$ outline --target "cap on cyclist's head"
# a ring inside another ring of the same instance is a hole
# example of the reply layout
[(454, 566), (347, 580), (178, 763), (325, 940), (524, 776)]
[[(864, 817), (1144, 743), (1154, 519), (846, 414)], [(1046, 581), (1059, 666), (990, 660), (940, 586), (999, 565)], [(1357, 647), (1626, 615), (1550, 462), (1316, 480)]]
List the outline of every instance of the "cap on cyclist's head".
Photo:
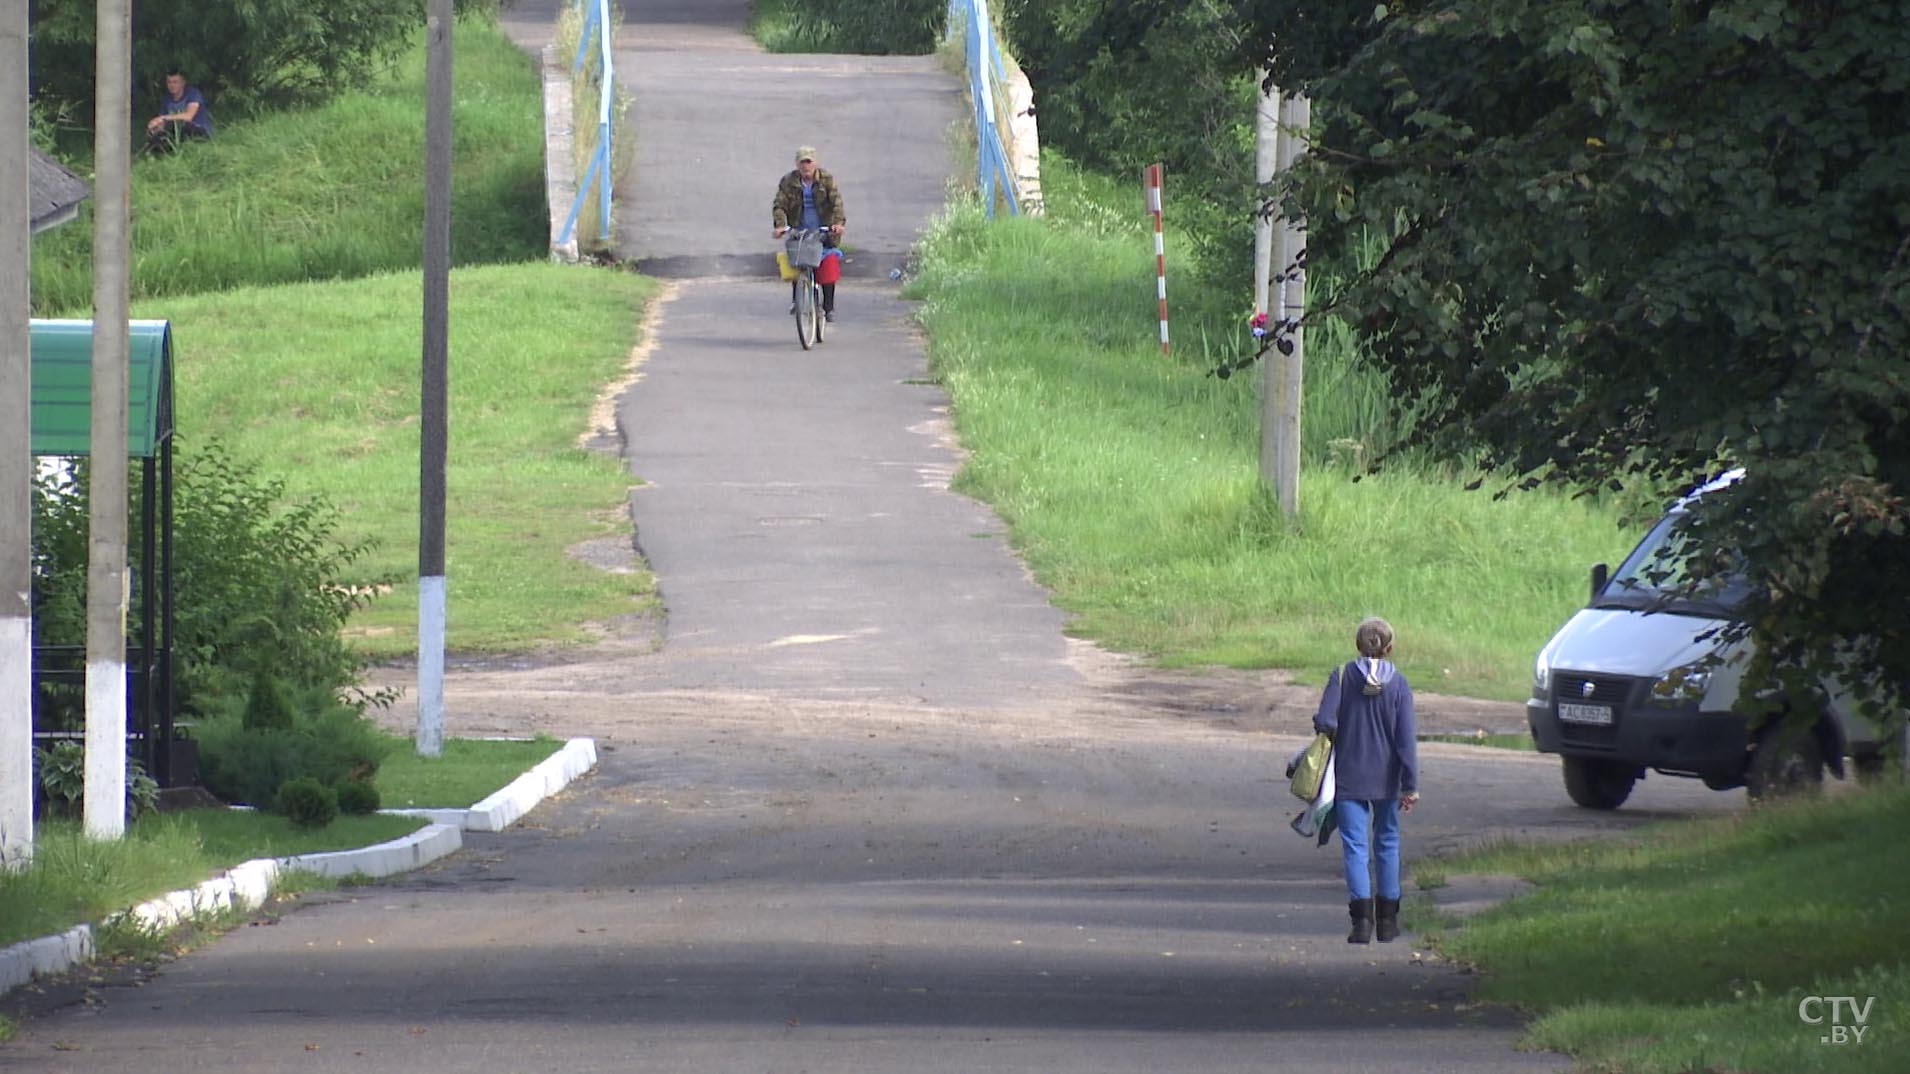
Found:
[(813, 147), (807, 146), (803, 146), (798, 149), (796, 155), (796, 160), (798, 163), (806, 161), (813, 162), (816, 158), (816, 151)]

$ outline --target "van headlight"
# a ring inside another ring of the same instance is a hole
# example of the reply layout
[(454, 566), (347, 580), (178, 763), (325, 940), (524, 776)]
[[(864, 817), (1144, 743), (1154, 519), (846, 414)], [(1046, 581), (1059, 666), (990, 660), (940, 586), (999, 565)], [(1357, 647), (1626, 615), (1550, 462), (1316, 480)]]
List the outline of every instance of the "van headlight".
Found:
[(1534, 683), (1533, 687), (1535, 696), (1543, 698), (1549, 695), (1550, 668), (1545, 653), (1541, 652), (1536, 660), (1534, 670)]
[(1692, 664), (1670, 670), (1653, 682), (1651, 693), (1654, 700), (1664, 702), (1701, 699), (1708, 688), (1713, 668), (1705, 664)]

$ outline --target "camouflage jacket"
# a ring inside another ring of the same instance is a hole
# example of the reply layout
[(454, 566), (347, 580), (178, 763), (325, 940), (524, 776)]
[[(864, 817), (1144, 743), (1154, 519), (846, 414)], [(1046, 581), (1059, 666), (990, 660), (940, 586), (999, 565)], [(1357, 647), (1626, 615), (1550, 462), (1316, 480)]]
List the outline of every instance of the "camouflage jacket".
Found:
[[(772, 205), (772, 227), (800, 226), (803, 202), (800, 171), (792, 169), (779, 182)], [(814, 187), (817, 210), (825, 226), (847, 225), (842, 198), (832, 175), (825, 169), (817, 168)]]

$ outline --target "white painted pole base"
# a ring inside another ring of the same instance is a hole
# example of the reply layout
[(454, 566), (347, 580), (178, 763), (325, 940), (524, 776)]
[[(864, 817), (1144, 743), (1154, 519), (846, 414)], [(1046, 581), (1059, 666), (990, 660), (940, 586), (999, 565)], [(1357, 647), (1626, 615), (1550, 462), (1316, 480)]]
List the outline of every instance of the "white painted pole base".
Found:
[(31, 689), (31, 618), (9, 617), (0, 620), (0, 871), (22, 868), (30, 862), (34, 842)]
[(85, 833), (93, 839), (106, 840), (122, 838), (125, 828), (127, 763), (126, 667), (123, 661), (102, 661), (88, 664), (86, 676), (86, 703), (84, 800), (83, 819)]
[(420, 756), (439, 757), (443, 749), (444, 665), (446, 614), (446, 580), (444, 575), (420, 579), (419, 653), (418, 666), (418, 720), (416, 732), (416, 747)]

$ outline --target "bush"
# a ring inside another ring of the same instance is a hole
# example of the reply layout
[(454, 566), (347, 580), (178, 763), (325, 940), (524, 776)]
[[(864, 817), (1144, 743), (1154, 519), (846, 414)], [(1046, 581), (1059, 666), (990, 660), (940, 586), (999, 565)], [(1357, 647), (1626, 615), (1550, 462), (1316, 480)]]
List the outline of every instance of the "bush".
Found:
[(278, 788), (274, 800), (275, 810), (285, 816), (296, 827), (302, 829), (317, 829), (330, 824), (339, 815), (340, 807), (338, 795), (332, 788), (309, 776), (286, 781)]
[(263, 667), (256, 672), (242, 716), (242, 726), (249, 731), (280, 729), (290, 729), (294, 722), (293, 712), (283, 686), (277, 677)]
[(291, 721), (288, 727), (248, 727), (244, 707), (235, 703), (193, 727), (193, 736), (199, 742), (201, 782), (207, 789), (225, 801), (271, 808), (276, 790), (285, 782), (309, 777), (330, 786), (350, 780), (369, 780), (396, 743), (354, 708), (323, 692), (290, 691)]
[[(178, 701), (182, 712), (205, 714), (222, 699), (257, 692), (260, 675), (267, 674), (293, 691), (345, 692), (356, 684), (364, 663), (343, 642), (339, 630), (384, 579), (351, 578), (347, 573), (369, 548), (369, 542), (347, 544), (335, 538), (340, 512), (322, 499), (290, 504), (284, 480), (262, 476), (256, 465), (238, 462), (214, 441), (184, 457), (177, 470), (174, 565), (177, 598), (174, 653)], [(84, 460), (64, 470), (36, 475), (33, 495), (34, 645), (84, 646), (88, 508)], [(75, 730), (82, 724), (83, 690), (42, 691), (35, 698), (35, 724), (41, 730)], [(135, 521), (140, 496), (137, 469), (131, 496)], [(138, 615), (128, 622), (137, 645)]]
[[(411, 30), (423, 22), (423, 5), (372, 0), (333, 0), (319, 5), (298, 0), (261, 0), (239, 5), (207, 5), (190, 0), (145, 0), (134, 7), (134, 36), (141, 46), (134, 51), (133, 82), (137, 111), (158, 100), (164, 70), (176, 64), (211, 97), (215, 117), (265, 106), (314, 101), (366, 80), (407, 43)], [(34, 84), (51, 99), (90, 106), (93, 96), (96, 46), (95, 3), (78, 0), (42, 0), (35, 5), (32, 53)], [(459, 15), (495, 11), (495, 0), (458, 0)]]
[(375, 785), (368, 780), (355, 779), (342, 782), (337, 788), (338, 807), (346, 814), (365, 815), (375, 813), (380, 809), (382, 802), (380, 793)]
[[(44, 814), (56, 817), (76, 818), (82, 815), (85, 795), (85, 746), (81, 741), (65, 740), (34, 750), (37, 794)], [(157, 783), (137, 761), (129, 761), (126, 776), (125, 814), (129, 823), (157, 809), (159, 787)]]

